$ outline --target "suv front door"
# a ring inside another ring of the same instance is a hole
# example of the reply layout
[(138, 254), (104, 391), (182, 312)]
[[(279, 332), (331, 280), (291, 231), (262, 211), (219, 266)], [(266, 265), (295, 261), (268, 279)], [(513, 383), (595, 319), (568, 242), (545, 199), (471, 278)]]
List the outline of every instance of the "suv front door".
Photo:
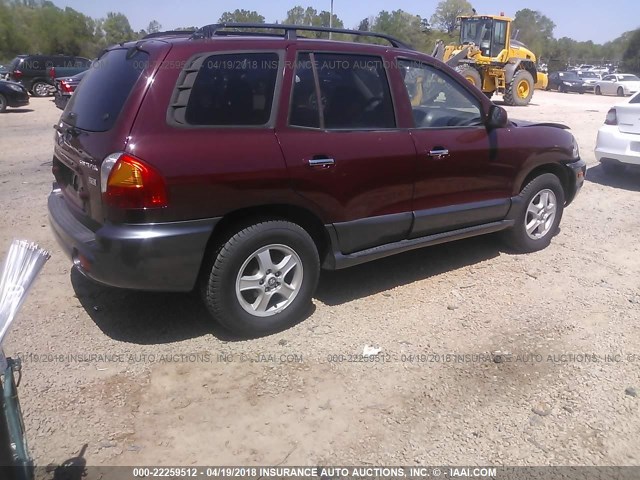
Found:
[(321, 51), (296, 53), (289, 51), (288, 64), (294, 66), (286, 72), (285, 85), (291, 85), (290, 97), (282, 100), (279, 124), (276, 133), (284, 153), (293, 188), (313, 206), (326, 223), (333, 224), (341, 252), (347, 254), (407, 238), (412, 222), (412, 192), (416, 158), (414, 145), (407, 130), (397, 128), (396, 117), (386, 69), (382, 57), (363, 54), (341, 54)]
[(415, 238), (492, 222), (504, 219), (511, 204), (510, 198), (518, 163), (509, 161), (509, 156), (519, 157), (507, 140), (502, 144), (509, 132), (497, 130), (489, 132), (484, 124), (482, 103), (457, 80), (444, 71), (426, 63), (400, 59), (398, 63), (398, 69), (403, 78), (407, 93), (405, 101), (410, 101), (414, 124), (410, 132), (417, 151), (417, 169), (414, 191), (415, 220), (409, 238)]

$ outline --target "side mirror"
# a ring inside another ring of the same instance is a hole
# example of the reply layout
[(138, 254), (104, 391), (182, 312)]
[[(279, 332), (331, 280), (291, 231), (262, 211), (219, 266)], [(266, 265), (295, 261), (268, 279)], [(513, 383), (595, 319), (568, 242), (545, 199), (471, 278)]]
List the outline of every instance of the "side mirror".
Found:
[(490, 129), (501, 128), (506, 127), (508, 123), (508, 116), (507, 111), (503, 108), (495, 104), (491, 106), (489, 111), (487, 123), (487, 127)]

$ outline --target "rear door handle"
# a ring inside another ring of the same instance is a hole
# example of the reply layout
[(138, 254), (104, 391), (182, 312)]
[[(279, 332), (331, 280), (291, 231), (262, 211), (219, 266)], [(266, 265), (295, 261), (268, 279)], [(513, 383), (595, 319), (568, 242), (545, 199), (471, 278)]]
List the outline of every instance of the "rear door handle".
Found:
[(335, 164), (335, 160), (332, 158), (313, 158), (308, 161), (309, 165), (313, 167), (327, 167), (331, 166)]
[(441, 147), (434, 147), (434, 149), (433, 149), (428, 152), (428, 156), (429, 156), (436, 159), (442, 159), (449, 156), (449, 150)]

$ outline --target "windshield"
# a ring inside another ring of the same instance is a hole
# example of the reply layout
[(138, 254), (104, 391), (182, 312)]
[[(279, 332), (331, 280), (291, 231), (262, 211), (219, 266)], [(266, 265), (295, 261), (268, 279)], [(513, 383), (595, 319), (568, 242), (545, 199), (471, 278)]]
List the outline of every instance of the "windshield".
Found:
[(481, 19), (473, 18), (471, 19), (465, 19), (462, 21), (461, 38), (461, 44), (472, 43), (479, 45), (484, 40), (490, 41), (491, 30), (492, 26), (492, 19)]
[(640, 80), (637, 76), (633, 75), (621, 75), (619, 78), (620, 81), (640, 81)]
[(574, 72), (562, 72), (558, 75), (564, 79), (579, 79), (578, 75)]
[(593, 72), (580, 72), (579, 75), (580, 77), (589, 78), (600, 78)]

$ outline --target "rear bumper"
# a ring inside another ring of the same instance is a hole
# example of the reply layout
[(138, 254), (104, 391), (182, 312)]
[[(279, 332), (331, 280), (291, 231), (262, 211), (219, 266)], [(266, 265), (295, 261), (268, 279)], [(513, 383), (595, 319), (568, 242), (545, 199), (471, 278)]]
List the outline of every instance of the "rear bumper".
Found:
[(70, 95), (63, 95), (58, 92), (57, 91), (54, 95), (54, 102), (57, 108), (64, 110), (68, 102), (71, 97)]
[(640, 134), (626, 133), (620, 132), (618, 126), (614, 125), (604, 125), (599, 129), (596, 143), (595, 154), (597, 160), (601, 162), (612, 160), (631, 165), (640, 165)]
[(192, 290), (196, 283), (206, 248), (218, 218), (156, 224), (105, 224), (94, 232), (77, 219), (69, 209), (60, 191), (54, 188), (48, 199), (49, 217), (52, 229), (59, 244), (73, 261), (75, 268), (86, 277), (103, 284), (126, 289), (179, 292)]

